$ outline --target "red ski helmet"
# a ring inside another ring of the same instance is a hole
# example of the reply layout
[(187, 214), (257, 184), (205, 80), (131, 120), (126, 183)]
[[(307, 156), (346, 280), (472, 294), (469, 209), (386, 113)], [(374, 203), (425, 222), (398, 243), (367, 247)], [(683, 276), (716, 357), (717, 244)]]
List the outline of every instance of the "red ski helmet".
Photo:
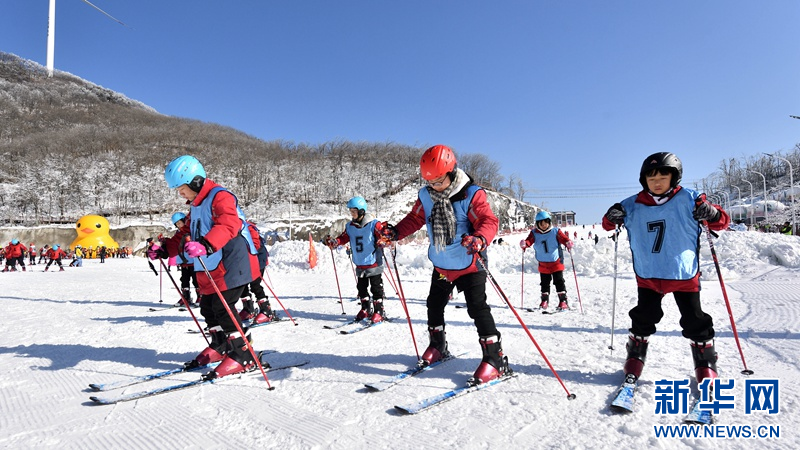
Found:
[(434, 180), (454, 171), (456, 167), (456, 158), (454, 152), (448, 147), (444, 145), (436, 145), (427, 149), (423, 154), (420, 160), (420, 169), (421, 175), (426, 181)]

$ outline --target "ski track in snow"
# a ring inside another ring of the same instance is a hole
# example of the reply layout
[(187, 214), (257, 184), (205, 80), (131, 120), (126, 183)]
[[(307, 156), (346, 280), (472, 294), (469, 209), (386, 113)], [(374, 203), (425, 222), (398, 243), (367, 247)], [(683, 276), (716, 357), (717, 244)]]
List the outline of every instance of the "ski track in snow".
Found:
[[(172, 368), (193, 357), (206, 343), (199, 335), (185, 332), (195, 326), (186, 312), (171, 309), (149, 313), (146, 308), (176, 301), (176, 294), (165, 274), (162, 289), (143, 259), (86, 261), (86, 267), (59, 273), (26, 272), (0, 275), (4, 288), (0, 297), (7, 319), (2, 326), (0, 397), (0, 448), (278, 448), (323, 449), (381, 448), (416, 449), (421, 445), (450, 448), (528, 448), (605, 449), (651, 447), (669, 449), (720, 448), (721, 440), (655, 438), (652, 426), (678, 424), (680, 417), (655, 415), (655, 380), (690, 378), (693, 371), (688, 341), (681, 336), (678, 312), (670, 295), (663, 302), (665, 315), (651, 343), (634, 414), (613, 416), (606, 407), (621, 380), (629, 322), (627, 314), (637, 297), (625, 242), (620, 242), (616, 298), (612, 297), (613, 244), (605, 239), (598, 245), (580, 240), (573, 249), (584, 313), (580, 312), (569, 257), (565, 274), (572, 310), (555, 316), (521, 310), (520, 250), (511, 246), (490, 248), (490, 270), (567, 387), (577, 398), (571, 401), (515, 317), (489, 283), (486, 290), (516, 379), (445, 403), (413, 416), (399, 415), (394, 408), (463, 384), (481, 359), (475, 331), (466, 309), (455, 309), (464, 299), (458, 294), (445, 313), (450, 351), (470, 353), (382, 392), (368, 392), (362, 384), (402, 371), (417, 362), (404, 312), (386, 276), (387, 313), (395, 320), (374, 329), (346, 336), (321, 328), (356, 314), (355, 289), (346, 255), (335, 251), (347, 316), (342, 316), (328, 249), (318, 246), (319, 267), (311, 272), (303, 267), (309, 243), (288, 243), (273, 247), (270, 274), (278, 294), (299, 325), (283, 323), (253, 329), (256, 349), (278, 350), (265, 358), (275, 365), (309, 359), (307, 366), (267, 373), (275, 391), (268, 391), (260, 372), (213, 384), (108, 406), (92, 405), (87, 384), (109, 382)], [(721, 415), (721, 424), (781, 425), (781, 440), (725, 439), (723, 448), (800, 448), (798, 407), (800, 370), (800, 281), (796, 281), (800, 269), (771, 264), (768, 237), (753, 232), (721, 237), (717, 247), (746, 362), (759, 378), (781, 378), (781, 415), (744, 415), (742, 403)], [(742, 363), (734, 340), (722, 292), (708, 254), (703, 253), (703, 306), (715, 319), (721, 376), (742, 380)], [(410, 245), (398, 249), (398, 262), (420, 354), (426, 347), (425, 304), (430, 274), (422, 247)], [(538, 305), (539, 278), (529, 252), (525, 266), (525, 307)], [(110, 396), (197, 378), (191, 372), (103, 393)], [(616, 303), (613, 353), (610, 349), (612, 302)]]

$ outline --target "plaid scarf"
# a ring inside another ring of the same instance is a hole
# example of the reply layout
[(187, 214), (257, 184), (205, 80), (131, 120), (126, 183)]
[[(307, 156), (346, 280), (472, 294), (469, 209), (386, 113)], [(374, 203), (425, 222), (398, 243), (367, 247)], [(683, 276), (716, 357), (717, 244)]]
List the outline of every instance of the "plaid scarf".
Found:
[(437, 251), (443, 251), (445, 247), (453, 242), (456, 232), (456, 219), (450, 197), (456, 187), (461, 185), (462, 171), (456, 171), (454, 179), (451, 183), (445, 190), (438, 192), (430, 186), (427, 187), (428, 192), (434, 203), (431, 211), (430, 218), (433, 233), (432, 242)]

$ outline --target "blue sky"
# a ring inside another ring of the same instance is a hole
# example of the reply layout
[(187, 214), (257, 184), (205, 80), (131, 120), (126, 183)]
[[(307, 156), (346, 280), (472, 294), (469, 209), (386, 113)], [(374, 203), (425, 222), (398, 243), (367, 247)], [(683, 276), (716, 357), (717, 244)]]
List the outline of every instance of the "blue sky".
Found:
[[(444, 143), (463, 153), (485, 153), (500, 164), (504, 175), (520, 176), (531, 195), (526, 199), (552, 210), (576, 210), (579, 223), (598, 222), (609, 205), (635, 192), (641, 160), (655, 151), (673, 151), (684, 161), (684, 180), (696, 181), (716, 171), (722, 159), (791, 150), (800, 140), (800, 121), (788, 117), (800, 114), (798, 98), (800, 2), (794, 0), (552, 1), (325, 1), (95, 0), (91, 2), (130, 26), (125, 28), (79, 0), (57, 0), (55, 67), (143, 102), (165, 114), (231, 126), (263, 139), (315, 143), (337, 140), (392, 142), (421, 146)], [(45, 64), (48, 0), (0, 0), (0, 50)], [(586, 198), (544, 198), (535, 192), (551, 195), (558, 193)]]

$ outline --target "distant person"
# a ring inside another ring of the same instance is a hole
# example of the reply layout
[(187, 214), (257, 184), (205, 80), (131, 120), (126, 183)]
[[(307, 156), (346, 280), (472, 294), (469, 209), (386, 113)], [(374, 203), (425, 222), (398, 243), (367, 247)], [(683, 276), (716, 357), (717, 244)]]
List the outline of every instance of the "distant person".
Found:
[(661, 152), (648, 156), (640, 168), (639, 181), (644, 190), (610, 207), (603, 219), (603, 228), (609, 232), (622, 224), (626, 226), (638, 288), (638, 303), (629, 313), (631, 320), (630, 335), (626, 346), (627, 354), (624, 370), (626, 383), (635, 383), (640, 376), (644, 365), (650, 336), (656, 332), (656, 326), (664, 315), (661, 304), (665, 294), (672, 293), (681, 315), (680, 324), (683, 336), (689, 339), (698, 384), (704, 379), (717, 377), (717, 357), (713, 339), (715, 335), (712, 317), (702, 310), (700, 300), (700, 287), (699, 248), (702, 229), (699, 223), (707, 224), (710, 230), (725, 230), (730, 222), (729, 216), (720, 206), (710, 203), (704, 194), (680, 186), (682, 175), (682, 163), (673, 153)]
[(48, 261), (44, 270), (48, 271), (50, 266), (55, 262), (59, 267), (59, 271), (64, 271), (64, 269), (61, 260), (67, 256), (63, 249), (60, 248), (60, 245), (54, 244), (47, 252)]
[(425, 150), (420, 161), (420, 173), (428, 185), (419, 190), (417, 199), (411, 210), (395, 227), (385, 223), (382, 233), (385, 239), (394, 240), (405, 238), (425, 226), (429, 239), (428, 257), (434, 265), (427, 302), (427, 321), (430, 343), (420, 361), (420, 365), (428, 365), (441, 359), (449, 354), (445, 333), (444, 311), (454, 288), (464, 293), (468, 313), (476, 326), (483, 355), (482, 361), (467, 383), (472, 384), (486, 383), (511, 372), (502, 348), (501, 335), (495, 324), (485, 291), (487, 275), (478, 258), (486, 262), (486, 249), (498, 231), (499, 221), (490, 208), (485, 191), (466, 173), (458, 168), (455, 154), (448, 146), (437, 145)]
[(541, 298), (540, 309), (547, 310), (549, 305), (549, 299), (551, 280), (555, 286), (559, 301), (557, 311), (569, 310), (567, 298), (566, 286), (563, 274), (565, 268), (563, 262), (563, 253), (561, 248), (563, 244), (568, 250), (573, 247), (573, 243), (565, 232), (559, 228), (552, 225), (551, 215), (546, 211), (539, 211), (535, 217), (535, 226), (526, 238), (519, 242), (523, 251), (533, 246), (536, 258), (539, 263), (538, 268), (540, 275)]
[(784, 223), (784, 224), (780, 229), (780, 233), (786, 235), (793, 235), (793, 230), (791, 225), (788, 221)]
[[(383, 252), (378, 243), (382, 237), (381, 233), (383, 225), (371, 215), (367, 213), (368, 204), (362, 196), (352, 197), (347, 203), (347, 207), (352, 220), (346, 224), (344, 231), (337, 238), (325, 237), (323, 243), (333, 250), (341, 245), (350, 244), (353, 262), (356, 266), (357, 288), (361, 308), (353, 320), (357, 321), (368, 319), (374, 323), (381, 322), (385, 316), (384, 306), (385, 296), (382, 278), (384, 267)], [(372, 295), (371, 302), (368, 287)]]
[[(183, 226), (170, 238), (163, 241), (163, 248), (154, 243), (147, 255), (151, 259), (175, 256), (182, 250), (190, 257), (195, 259), (195, 271), (208, 271), (209, 276), (198, 276), (200, 294), (200, 311), (205, 320), (212, 340), (209, 346), (184, 366), (191, 368), (218, 361), (220, 365), (203, 376), (208, 380), (246, 371), (255, 367), (256, 363), (251, 351), (252, 341), (248, 330), (243, 337), (239, 331), (242, 325), (238, 312), (235, 307), (245, 286), (258, 276), (257, 251), (250, 235), (247, 231), (237, 198), (229, 191), (208, 178), (202, 164), (193, 156), (185, 155), (172, 160), (165, 168), (164, 176), (169, 188), (177, 190), (178, 194), (186, 200), (190, 207)], [(185, 236), (190, 236), (191, 240), (186, 243)], [(218, 288), (222, 298), (217, 293)]]
[(10, 242), (5, 248), (6, 265), (2, 272), (17, 271), (16, 266), (18, 263), (20, 266), (22, 271), (26, 271), (25, 262), (25, 253), (27, 249), (18, 239), (14, 238)]
[[(259, 276), (245, 286), (241, 295), (241, 299), (243, 306), (240, 312), (240, 316), (242, 320), (249, 320), (254, 324), (260, 324), (280, 320), (279, 316), (272, 309), (262, 282), (268, 261), (269, 256), (264, 239), (262, 238), (259, 230), (255, 224), (249, 221), (245, 221), (248, 230), (257, 249), (257, 256), (259, 271)], [(255, 300), (252, 299), (251, 292), (256, 296)], [(258, 304), (258, 310), (255, 309)]]
[[(179, 252), (176, 258), (177, 266), (180, 272), (181, 290), (182, 297), (188, 302), (190, 306), (199, 306), (200, 297), (198, 289), (197, 275), (194, 269), (194, 259), (186, 255), (184, 247), (180, 246)], [(178, 229), (184, 228), (186, 216), (183, 212), (176, 212), (171, 217), (172, 223)], [(190, 286), (193, 286), (197, 294), (196, 301), (193, 301)], [(190, 241), (190, 235), (184, 236), (184, 244)], [(173, 306), (183, 306), (183, 300), (180, 300)]]
[(30, 243), (28, 250), (29, 261), (29, 265), (36, 265), (36, 247), (34, 243)]

